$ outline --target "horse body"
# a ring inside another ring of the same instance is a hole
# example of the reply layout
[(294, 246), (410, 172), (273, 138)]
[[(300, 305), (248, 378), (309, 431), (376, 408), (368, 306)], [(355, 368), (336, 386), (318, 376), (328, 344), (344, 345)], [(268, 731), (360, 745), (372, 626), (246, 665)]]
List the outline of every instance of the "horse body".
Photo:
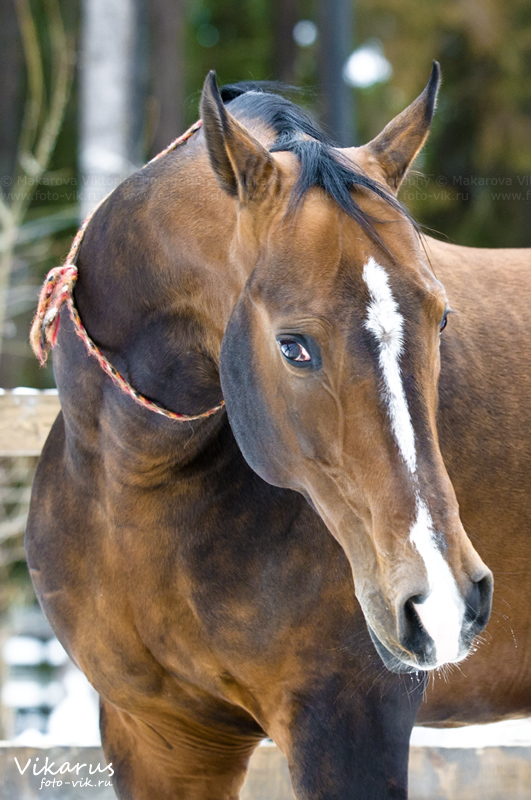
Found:
[[(325, 447), (299, 434), (291, 449), (303, 448), (301, 461), (320, 465), (326, 491), (352, 493), (350, 505), (320, 506), (321, 490), (285, 483), (286, 465), (268, 457), (282, 409), (270, 416), (256, 392), (245, 401), (245, 379), (233, 403), (230, 424), (225, 412), (189, 425), (161, 418), (135, 405), (108, 380), (63, 319), (54, 364), (63, 409), (44, 448), (35, 483), (27, 538), (28, 560), (39, 599), (61, 641), (101, 695), (103, 747), (115, 770), (115, 788), (120, 799), (232, 800), (238, 796), (250, 754), (264, 735), (271, 735), (287, 756), (296, 795), (304, 800), (341, 797), (406, 798), (408, 738), (418, 709), (420, 722), (460, 724), (531, 712), (529, 613), (523, 612), (518, 588), (529, 584), (528, 504), (523, 485), (528, 424), (518, 399), (530, 376), (521, 275), (528, 263), (526, 254), (506, 251), (501, 257), (429, 241), (430, 263), (458, 312), (444, 341), (438, 437), (466, 527), (479, 554), (501, 579), (489, 640), (464, 666), (448, 685), (437, 680), (422, 704), (424, 674), (410, 669), (404, 646), (437, 664), (403, 598), (418, 597), (420, 583), (399, 562), (393, 575), (402, 587), (396, 603), (402, 642), (387, 639), (387, 623), (368, 633), (380, 621), (358, 585), (371, 581), (351, 566), (357, 557), (343, 531), (356, 496)], [(230, 184), (239, 169), (219, 150), (208, 125), (182, 148), (123, 184), (100, 209), (88, 229), (80, 254), (76, 303), (90, 335), (140, 392), (179, 412), (195, 414), (220, 402), (219, 365), (223, 347), (244, 329), (248, 306), (234, 314), (241, 296), (257, 310), (253, 333), (225, 360), (224, 394), (231, 397), (233, 376), (270, 356), (252, 344), (268, 320), (259, 287), (245, 289), (260, 260), (264, 239), (277, 249), (270, 265), (276, 285), (294, 269), (285, 256), (294, 241), (310, 275), (320, 275), (322, 292), (316, 296), (301, 274), (300, 289), (317, 338), (331, 298), (348, 285), (348, 274), (333, 282), (325, 269), (337, 247), (341, 210), (318, 188), (310, 189), (296, 224), (286, 224), (277, 186), (252, 219), (242, 211), (241, 187)], [(451, 492), (429, 434), (437, 388), (431, 373), (424, 376), (428, 400), (416, 400), (429, 444), (416, 455), (422, 466), (419, 481), (433, 515), (446, 520), (453, 573), (480, 618), (489, 575), (460, 533)], [(385, 493), (409, 486), (392, 435), (375, 434), (364, 446)], [(384, 571), (395, 546), (388, 531), (411, 519), (414, 499), (397, 499), (391, 511), (382, 510), (379, 569)], [(275, 143), (275, 132), (243, 107), (238, 119), (251, 131), (266, 150)], [(278, 152), (274, 164), (292, 192), (298, 162), (293, 152)], [(330, 383), (328, 417), (347, 445), (349, 434), (337, 411), (342, 392)], [(266, 287), (270, 316), (300, 302), (293, 289), (279, 299)], [(357, 391), (376, 406), (367, 358)], [(245, 189), (257, 195), (270, 179), (269, 161)], [(499, 380), (508, 370), (508, 352), (521, 372), (521, 383)], [(414, 239), (406, 231), (393, 243), (406, 260)], [(247, 439), (246, 426), (265, 437), (257, 447)], [(391, 667), (405, 666), (406, 673), (386, 671), (372, 643)], [(439, 286), (422, 266), (420, 273), (437, 295)], [(378, 595), (374, 601), (383, 618), (391, 613)], [(369, 454), (375, 443), (385, 443), (383, 457)], [(302, 371), (292, 392), (306, 392)], [(294, 429), (304, 422), (293, 404)], [(514, 264), (513, 281), (507, 281), (507, 264)], [(357, 238), (371, 252), (364, 230)], [(437, 476), (431, 493), (427, 473)], [(426, 352), (436, 353), (434, 336)], [(473, 397), (479, 413), (470, 414)]]
[(462, 665), (462, 672), (453, 672), (449, 687), (436, 683), (419, 712), (419, 720), (432, 724), (486, 722), (509, 716), (528, 716), (531, 712), (531, 670), (530, 641), (531, 607), (524, 599), (531, 580), (529, 537), (531, 526), (531, 499), (526, 489), (526, 470), (531, 461), (531, 410), (523, 400), (531, 390), (531, 352), (527, 332), (528, 298), (531, 261), (529, 250), (490, 250), (466, 248), (428, 239), (427, 247), (434, 270), (444, 284), (455, 313), (450, 320), (451, 329), (441, 343), (442, 370), (439, 385), (439, 438), (444, 459), (459, 501), (461, 518), (469, 535), (485, 562), (493, 567), (496, 587), (491, 621), (479, 650)]

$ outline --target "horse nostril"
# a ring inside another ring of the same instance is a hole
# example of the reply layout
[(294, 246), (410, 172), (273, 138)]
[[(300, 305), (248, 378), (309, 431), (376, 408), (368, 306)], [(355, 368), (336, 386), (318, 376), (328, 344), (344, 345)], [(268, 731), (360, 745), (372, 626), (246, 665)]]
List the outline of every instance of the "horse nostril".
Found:
[(400, 641), (403, 647), (417, 655), (425, 649), (427, 635), (422, 625), (419, 617), (415, 609), (415, 604), (420, 604), (425, 601), (425, 597), (417, 594), (409, 598), (405, 603), (403, 607), (400, 624)]
[(492, 575), (489, 573), (478, 581), (474, 582), (466, 597), (465, 601), (466, 605), (465, 618), (467, 622), (476, 628), (478, 633), (486, 626), (490, 615), (492, 601), (493, 585)]

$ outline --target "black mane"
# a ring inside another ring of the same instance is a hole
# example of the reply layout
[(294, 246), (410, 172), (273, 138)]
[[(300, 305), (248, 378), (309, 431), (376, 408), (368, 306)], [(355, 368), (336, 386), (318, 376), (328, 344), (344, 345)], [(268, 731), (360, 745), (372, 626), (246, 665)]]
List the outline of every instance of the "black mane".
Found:
[(287, 151), (293, 152), (300, 160), (301, 170), (287, 211), (294, 213), (311, 187), (320, 187), (350, 216), (360, 225), (375, 243), (387, 250), (373, 224), (379, 221), (362, 210), (352, 193), (353, 189), (362, 188), (375, 194), (411, 221), (411, 217), (403, 205), (379, 183), (341, 156), (337, 149), (338, 145), (318, 127), (316, 123), (305, 111), (283, 96), (272, 92), (283, 91), (293, 91), (293, 87), (286, 86), (275, 82), (262, 82), (247, 81), (222, 87), (221, 95), (224, 102), (229, 103), (231, 112), (263, 121), (277, 133), (277, 139), (270, 152)]

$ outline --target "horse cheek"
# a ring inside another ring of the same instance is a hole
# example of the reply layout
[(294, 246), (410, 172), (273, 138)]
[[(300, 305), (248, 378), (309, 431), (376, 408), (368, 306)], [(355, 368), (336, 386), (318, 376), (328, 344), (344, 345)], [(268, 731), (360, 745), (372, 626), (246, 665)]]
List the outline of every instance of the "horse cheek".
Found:
[(243, 455), (250, 467), (264, 480), (273, 485), (290, 489), (290, 472), (287, 464), (283, 464), (281, 455), (284, 448), (279, 427), (265, 396), (260, 367), (259, 360), (254, 352), (253, 343), (251, 317), (243, 297), (236, 306), (225, 332), (222, 344), (220, 358), (220, 379), (228, 417), (233, 433)]

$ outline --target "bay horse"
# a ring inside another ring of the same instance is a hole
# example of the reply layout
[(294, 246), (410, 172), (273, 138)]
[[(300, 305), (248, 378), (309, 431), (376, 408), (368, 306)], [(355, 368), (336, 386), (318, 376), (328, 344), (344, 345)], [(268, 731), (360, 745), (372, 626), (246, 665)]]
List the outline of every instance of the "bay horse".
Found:
[[(86, 227), (77, 258), (75, 291), (63, 288), (87, 336), (83, 342), (65, 307), (40, 316), (41, 328), (54, 317), (54, 366), (62, 407), (42, 453), (34, 485), (26, 540), (28, 561), (38, 598), (60, 641), (101, 696), (101, 738), (119, 800), (236, 800), (253, 750), (268, 735), (286, 755), (297, 800), (402, 800), (407, 797), (408, 748), (412, 724), (463, 724), (531, 713), (530, 499), (526, 484), (531, 463), (531, 404), (531, 342), (527, 329), (530, 260), (527, 251), (479, 251), (423, 238), (396, 196), (401, 182), (428, 135), (439, 82), (437, 64), (418, 98), (365, 147), (338, 149), (295, 104), (259, 85), (244, 84), (218, 89), (213, 72), (206, 79), (201, 102), (202, 128), (118, 187), (98, 209)], [(478, 650), (449, 681), (435, 680), (422, 703), (428, 676), (461, 661)], [(492, 567), (498, 587), (488, 630), (493, 584)]]

